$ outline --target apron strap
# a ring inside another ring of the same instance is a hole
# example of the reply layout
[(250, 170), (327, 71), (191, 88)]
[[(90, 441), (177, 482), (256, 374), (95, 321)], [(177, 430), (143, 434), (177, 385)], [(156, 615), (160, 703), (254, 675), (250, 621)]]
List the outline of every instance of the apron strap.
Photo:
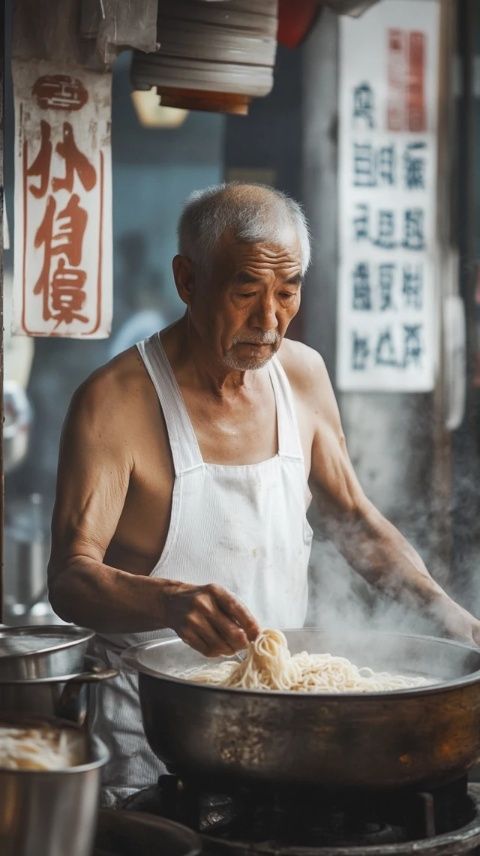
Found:
[(189, 470), (203, 466), (203, 460), (196, 436), (173, 372), (163, 347), (159, 332), (151, 337), (137, 344), (137, 348), (153, 383), (159, 399), (166, 425), (176, 477)]

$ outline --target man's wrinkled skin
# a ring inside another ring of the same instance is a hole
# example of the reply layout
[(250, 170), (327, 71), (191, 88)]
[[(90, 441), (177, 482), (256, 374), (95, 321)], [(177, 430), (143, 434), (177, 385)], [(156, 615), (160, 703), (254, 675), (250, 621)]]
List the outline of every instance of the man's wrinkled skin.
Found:
[[(233, 465), (259, 462), (276, 455), (278, 445), (274, 396), (267, 371), (261, 369), (276, 351), (293, 391), (309, 485), (329, 534), (353, 568), (386, 593), (435, 618), (444, 634), (472, 643), (480, 643), (480, 622), (449, 598), (429, 574), (416, 551), (366, 498), (350, 464), (335, 399), (321, 355), (304, 345), (284, 338), (290, 323), (299, 309), (301, 296), (301, 250), (293, 232), (286, 245), (240, 243), (225, 233), (207, 272), (184, 256), (176, 256), (172, 265), (178, 291), (187, 308), (185, 316), (162, 334), (162, 341), (179, 386), (206, 462)], [(106, 633), (130, 633), (171, 627), (184, 641), (207, 656), (215, 656), (242, 649), (260, 630), (246, 607), (218, 585), (194, 586), (148, 576), (161, 555), (169, 525), (174, 476), (168, 439), (157, 395), (136, 349), (129, 349), (92, 375), (75, 394), (67, 419), (62, 440), (49, 574), (51, 603), (61, 617)]]

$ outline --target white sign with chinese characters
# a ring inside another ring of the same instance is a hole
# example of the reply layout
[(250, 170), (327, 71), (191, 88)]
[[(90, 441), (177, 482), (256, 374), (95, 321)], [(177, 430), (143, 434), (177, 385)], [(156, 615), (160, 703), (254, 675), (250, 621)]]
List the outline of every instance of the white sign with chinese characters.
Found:
[(13, 67), (16, 126), (15, 147), (14, 296), (12, 332), (26, 335), (83, 338), (103, 338), (109, 335), (112, 311), (111, 163), (110, 123), (111, 119), (111, 75), (60, 67), (54, 63), (15, 60)]
[(340, 18), (339, 259), (337, 383), (340, 390), (391, 391), (427, 391), (433, 389), (436, 348), (434, 288), (437, 262), (436, 217), (437, 74), (439, 13), (437, 0), (384, 0), (357, 19)]

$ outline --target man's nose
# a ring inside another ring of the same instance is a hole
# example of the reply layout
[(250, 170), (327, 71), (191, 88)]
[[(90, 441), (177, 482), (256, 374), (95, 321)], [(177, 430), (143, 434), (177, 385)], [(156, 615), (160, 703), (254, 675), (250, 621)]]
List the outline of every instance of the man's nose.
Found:
[(253, 323), (263, 331), (267, 331), (277, 329), (278, 325), (278, 321), (276, 311), (276, 302), (272, 299), (265, 299), (260, 301), (255, 308), (253, 319)]

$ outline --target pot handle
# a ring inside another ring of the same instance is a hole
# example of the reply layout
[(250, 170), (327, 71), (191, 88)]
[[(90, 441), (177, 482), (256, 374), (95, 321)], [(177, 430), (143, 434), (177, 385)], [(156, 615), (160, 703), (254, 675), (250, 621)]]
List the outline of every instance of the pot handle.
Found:
[(71, 685), (89, 683), (95, 683), (116, 677), (120, 672), (114, 668), (98, 668), (88, 672), (79, 673), (70, 679), (67, 683), (65, 689)]
[(92, 671), (80, 673), (71, 678), (65, 685), (57, 705), (57, 715), (63, 718), (76, 722), (79, 726), (83, 726), (85, 722), (87, 714), (87, 696), (86, 692), (82, 692), (85, 684), (96, 684), (102, 681), (116, 677), (119, 673), (117, 669), (109, 668), (95, 668)]

